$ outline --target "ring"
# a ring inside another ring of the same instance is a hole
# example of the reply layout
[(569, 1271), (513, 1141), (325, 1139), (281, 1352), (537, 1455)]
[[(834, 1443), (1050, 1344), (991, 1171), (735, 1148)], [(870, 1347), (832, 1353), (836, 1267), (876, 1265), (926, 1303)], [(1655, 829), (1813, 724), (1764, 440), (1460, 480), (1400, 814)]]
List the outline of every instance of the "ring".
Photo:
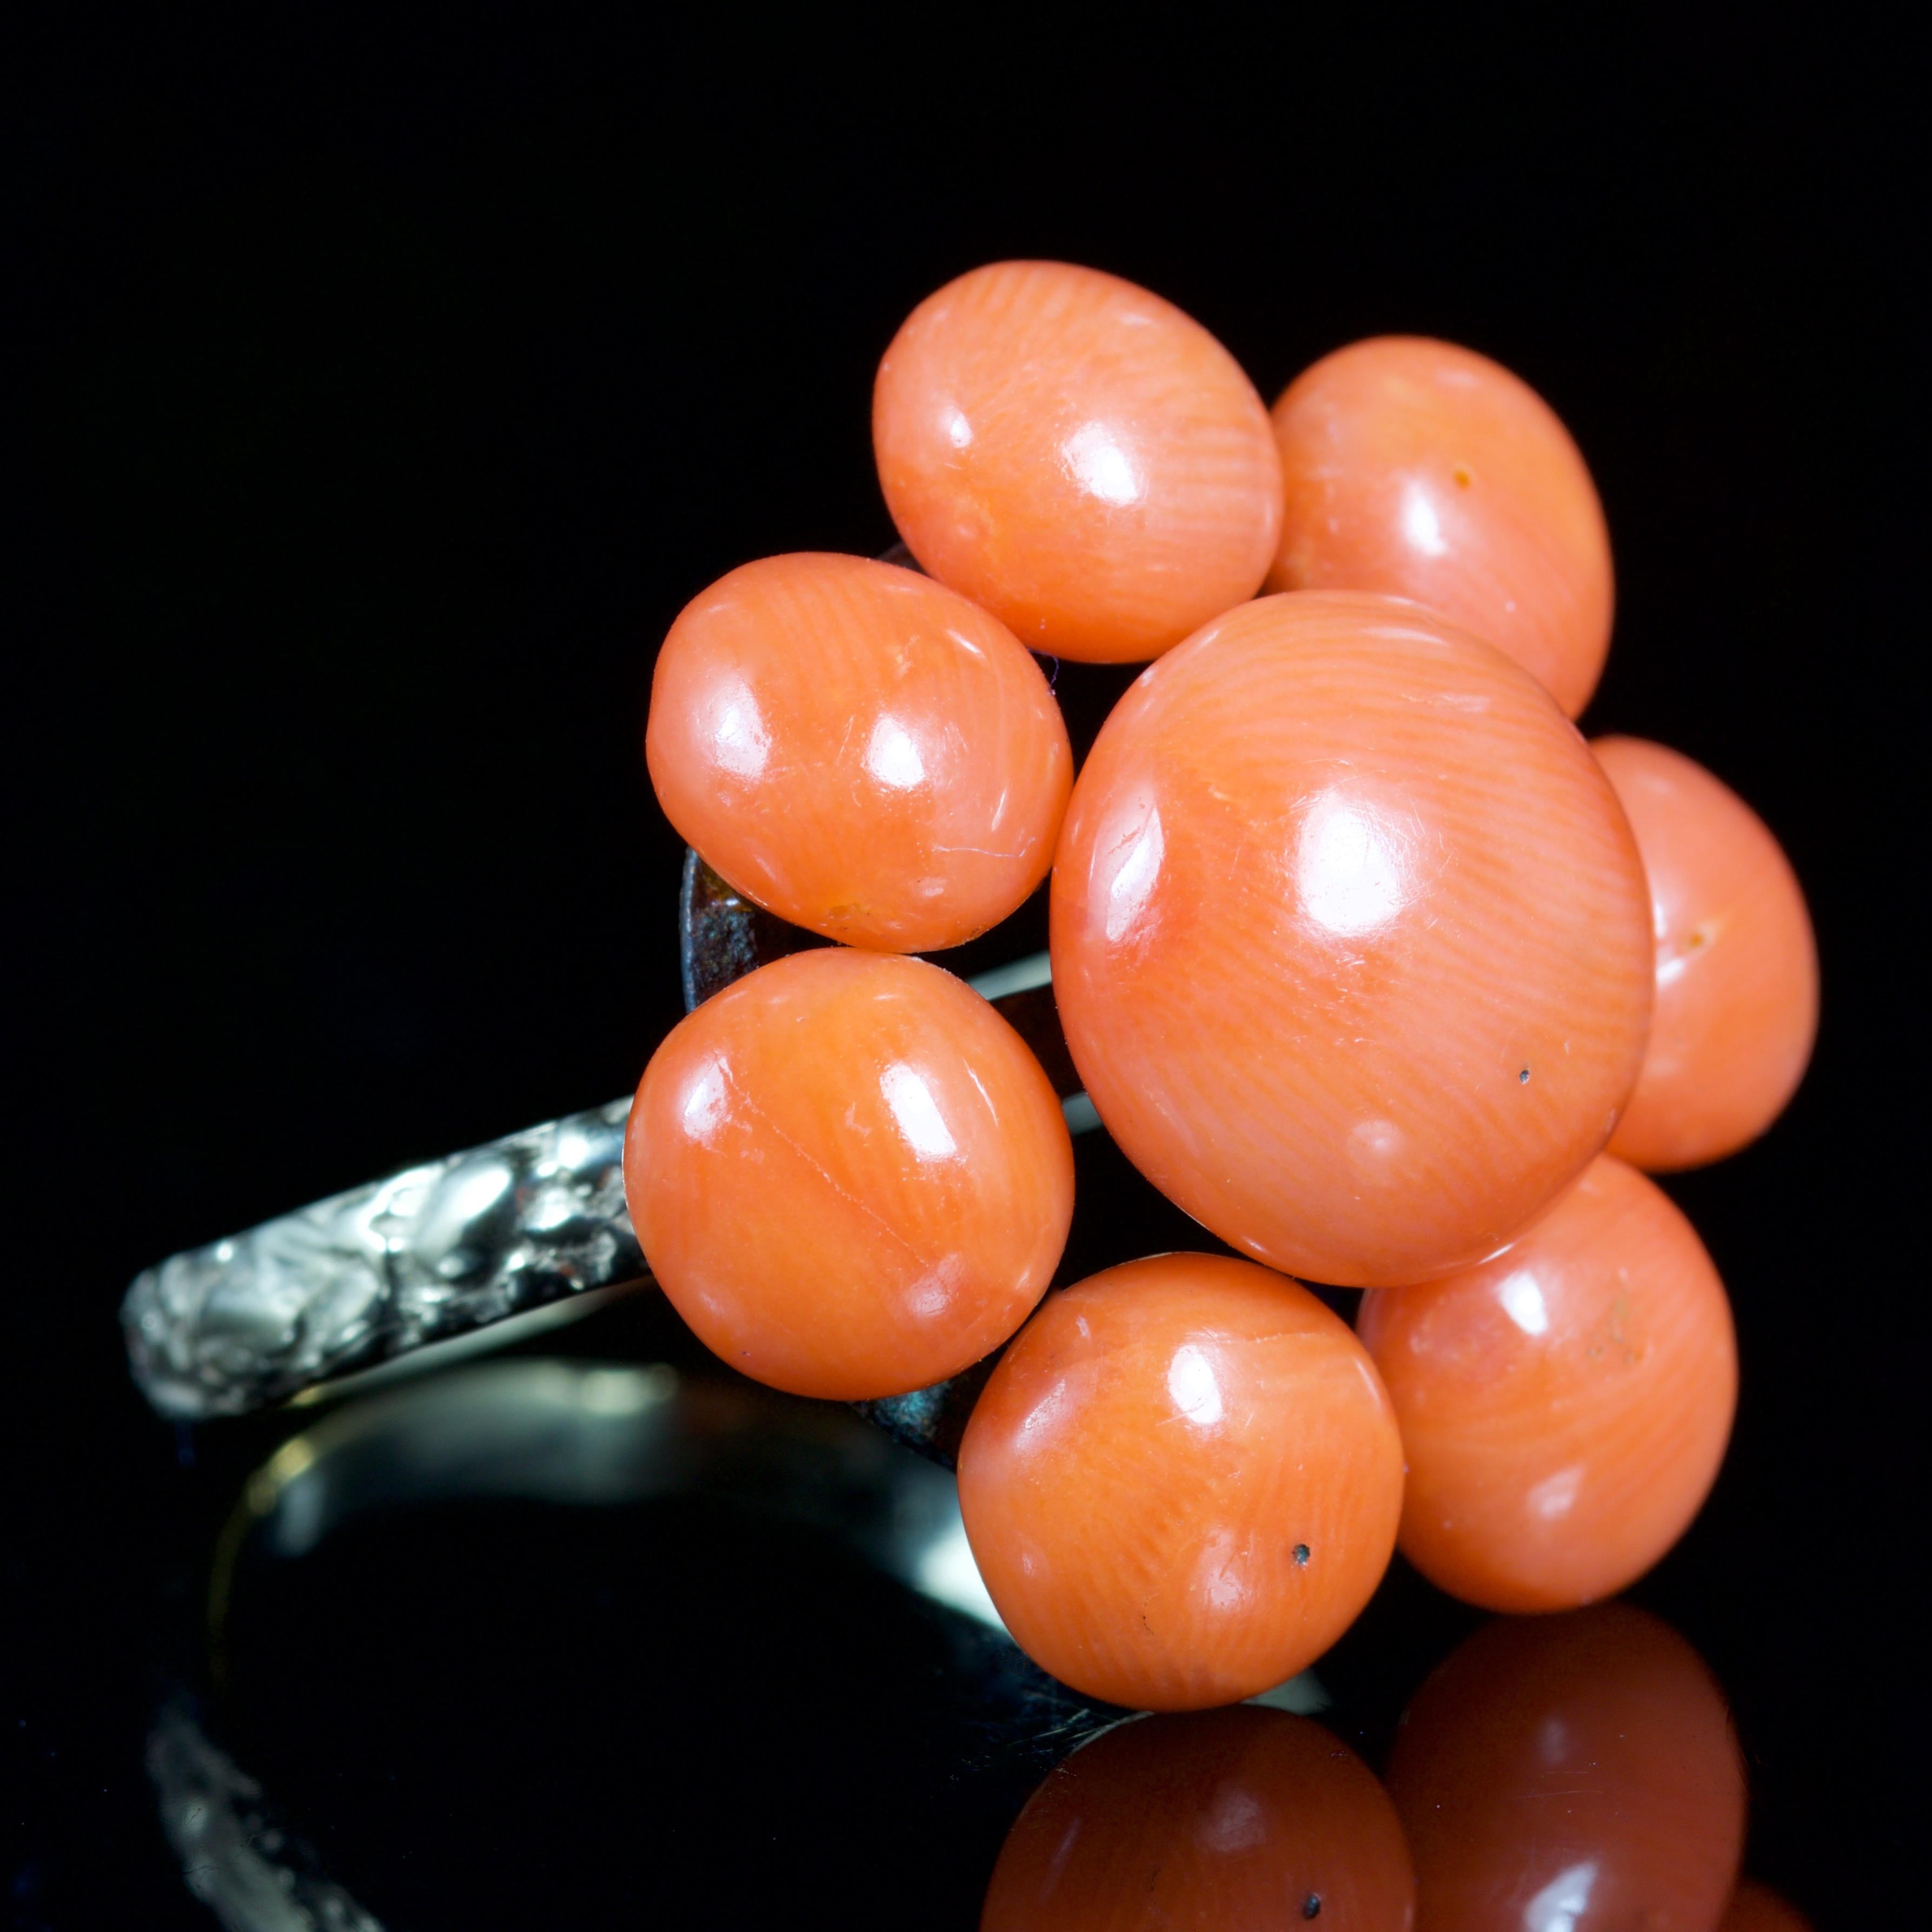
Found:
[[(191, 1424), (314, 1396), (327, 1384), (439, 1364), (461, 1354), (500, 1346), (652, 1284), (625, 1203), (620, 1162), (630, 1095), (440, 1159), (415, 1165), (224, 1239), (170, 1257), (137, 1276), (124, 1298), (121, 1318), (134, 1379), (154, 1410), (169, 1420)], [(687, 854), (680, 904), (681, 973), (687, 1011), (767, 961), (824, 942), (752, 904), (692, 853)], [(1076, 1134), (1100, 1125), (1060, 1035), (1047, 955), (1040, 952), (968, 982), (996, 1006), (1041, 1060)], [(860, 1407), (890, 1432), (948, 1463), (984, 1372), (971, 1370), (949, 1382)]]

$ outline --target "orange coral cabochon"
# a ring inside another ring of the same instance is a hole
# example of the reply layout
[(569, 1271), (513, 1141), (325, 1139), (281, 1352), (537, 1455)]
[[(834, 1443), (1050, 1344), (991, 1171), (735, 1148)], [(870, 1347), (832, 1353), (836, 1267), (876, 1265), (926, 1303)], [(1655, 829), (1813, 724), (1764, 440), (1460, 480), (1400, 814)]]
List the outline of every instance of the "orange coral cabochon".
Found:
[(1574, 440), (1543, 399), (1505, 368), (1468, 350), (1424, 338), (1388, 337), (1358, 342), (1332, 353), (1306, 370), (1278, 399), (1271, 416), (1283, 466), (1285, 504), (1280, 545), (1268, 580), (1271, 590), (1349, 589), (1404, 595), (1427, 604), (1524, 664), (1573, 718), (1582, 710), (1598, 682), (1610, 643), (1613, 578), (1607, 530), (1596, 490)]
[(1408, 1851), (1390, 1799), (1371, 1772), (1331, 1732), (1311, 1720), (1275, 1710), (1245, 1707), (1195, 1714), (1148, 1717), (1108, 1730), (1063, 1761), (1034, 1793), (1006, 1837), (984, 1905), (981, 1932), (1118, 1932), (1125, 1927), (1198, 1927), (1217, 1932), (1272, 1932), (1307, 1919), (1368, 1932), (1409, 1932), (1415, 1891)]
[(995, 1369), (969, 1420), (959, 1459), (960, 1498), (967, 1531), (988, 1590), (1016, 1640), (1035, 1661), (1078, 1690), (1131, 1707), (1180, 1710), (1236, 1701), (1280, 1683), (1318, 1656), (1353, 1621), (1383, 1574), (1392, 1550), (1402, 1484), (1400, 1447), (1390, 1404), (1369, 1357), (1346, 1326), (1299, 1284), (1228, 1258), (1177, 1253), (1116, 1267), (1049, 1298)]
[(1004, 626), (971, 602), (916, 572), (842, 554), (802, 554), (769, 558), (731, 572), (688, 604), (671, 628), (656, 662), (646, 744), (651, 776), (668, 818), (714, 868), (750, 898), (793, 922), (852, 944), (896, 951), (940, 949), (971, 938), (1010, 914), (1045, 878), (1072, 780), (1071, 752), (1058, 706), (1039, 667)]
[(1653, 976), (1648, 896), (1634, 842), (1608, 780), (1544, 690), (1504, 656), (1413, 603), (1362, 594), (1302, 592), (1259, 600), (1228, 614), (1147, 670), (1115, 708), (1076, 783), (1055, 862), (1051, 916), (1054, 986), (1070, 1050), (1102, 1118), (1136, 1166), (1188, 1213), (1262, 1262), (1311, 1280), (1359, 1286), (1408, 1282), (1468, 1265), (1496, 1250), (1558, 1196), (1604, 1144), (1636, 1077), (1648, 1023)]
[(1576, 1606), (1619, 1591), (1654, 1564), (1681, 1536), (1711, 1489), (1729, 1440), (1738, 1379), (1730, 1305), (1715, 1270), (1690, 1222), (1653, 1183), (1623, 1162), (1603, 1156), (1556, 1207), (1502, 1255), (1464, 1274), (1365, 1297), (1358, 1324), (1395, 1403), (1409, 1470), (1400, 1544), (1406, 1557), (1446, 1591), (1492, 1609), (1526, 1612)]
[(1006, 1340), (1039, 1299), (1058, 1263), (1071, 1219), (1072, 1148), (1058, 1098), (1031, 1052), (985, 1000), (938, 967), (895, 956), (828, 949), (800, 953), (760, 968), (695, 1010), (667, 1036), (646, 1071), (629, 1118), (623, 1162), (626, 1198), (641, 1245), (661, 1286), (698, 1336), (734, 1369), (794, 1394), (853, 1400), (903, 1393), (958, 1372)]
[(1592, 744), (1629, 817), (1648, 876), (1655, 935), (1657, 990), (1651, 1038), (1636, 1089), (1611, 1143), (1611, 1150), (1644, 1168), (1665, 1171), (1700, 1165), (1736, 1151), (1768, 1128), (1795, 1093), (1808, 1063), (1818, 1024), (1819, 976), (1816, 942), (1802, 889), (1778, 841), (1747, 804), (1702, 766), (1666, 747), (1637, 739), (1612, 736)]
[(1118, 278), (1062, 262), (1007, 261), (968, 272), (927, 298), (905, 322), (885, 354), (875, 383), (872, 429), (880, 482), (893, 522), (924, 568), (1000, 616), (1028, 646), (1068, 658), (1120, 662), (1152, 657), (1258, 588), (1274, 551), (1281, 512), (1280, 468), (1264, 406), (1237, 363), (1208, 332), (1168, 302)]
[(1414, 1859), (1419, 1926), (1431, 1932), (1490, 1932), (1499, 1927), (1614, 1932), (1632, 1927), (1711, 1928), (1718, 1924), (1737, 1870), (1745, 1824), (1744, 1768), (1722, 1693), (1699, 1657), (1669, 1626), (1629, 1605), (1612, 1603), (1561, 1617), (1493, 1622), (1466, 1641), (1422, 1687), (1400, 1721), (1387, 1778)]

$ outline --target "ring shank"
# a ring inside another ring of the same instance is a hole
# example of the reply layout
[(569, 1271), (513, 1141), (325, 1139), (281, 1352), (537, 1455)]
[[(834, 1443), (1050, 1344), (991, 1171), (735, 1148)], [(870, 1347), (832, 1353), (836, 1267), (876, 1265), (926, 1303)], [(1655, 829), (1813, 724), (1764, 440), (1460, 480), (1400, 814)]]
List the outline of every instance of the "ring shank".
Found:
[(589, 1290), (649, 1277), (625, 1204), (620, 1166), (629, 1095), (340, 1194), (236, 1236), (170, 1258), (136, 1277), (123, 1303), (122, 1322), (134, 1377), (152, 1405), (165, 1417), (186, 1422), (244, 1414), (288, 1398), (315, 1383), (373, 1366), (410, 1350)]

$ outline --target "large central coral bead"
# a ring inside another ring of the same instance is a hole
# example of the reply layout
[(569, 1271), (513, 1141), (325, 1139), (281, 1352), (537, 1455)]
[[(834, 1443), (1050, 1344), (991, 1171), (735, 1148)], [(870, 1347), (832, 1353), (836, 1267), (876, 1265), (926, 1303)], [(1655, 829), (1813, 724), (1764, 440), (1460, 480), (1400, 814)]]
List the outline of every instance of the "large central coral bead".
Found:
[(1143, 674), (1109, 718), (1076, 787), (1056, 859), (1052, 910), (1054, 979), (1070, 1048), (1105, 1124), (1148, 1177), (1202, 1224), (1270, 1266), (1317, 1281), (1373, 1287), (1427, 1280), (1488, 1257), (1551, 1202), (1606, 1142), (1635, 1084), (1650, 1022), (1653, 948), (1645, 874), (1623, 810), (1582, 740), (1535, 680), (1498, 652), (1414, 603), (1366, 594), (1299, 592), (1252, 602), (1205, 627)]

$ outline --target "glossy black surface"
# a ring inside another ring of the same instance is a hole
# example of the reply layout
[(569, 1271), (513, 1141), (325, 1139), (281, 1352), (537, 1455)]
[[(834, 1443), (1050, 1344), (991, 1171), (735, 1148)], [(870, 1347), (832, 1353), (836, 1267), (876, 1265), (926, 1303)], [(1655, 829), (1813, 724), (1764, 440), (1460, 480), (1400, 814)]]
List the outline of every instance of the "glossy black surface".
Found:
[[(1073, 1732), (992, 1723), (928, 1610), (820, 1532), (676, 1501), (587, 1508), (461, 1498), (350, 1523), (299, 1559), (256, 1568), (218, 1682), (203, 1622), (220, 1527), (286, 1420), (176, 1440), (127, 1384), (113, 1311), (127, 1280), (154, 1258), (366, 1178), (622, 1090), (682, 1007), (675, 919), (682, 848), (652, 805), (640, 753), (652, 645), (691, 593), (749, 556), (812, 545), (876, 554), (890, 543), (867, 446), (871, 370), (903, 314), (950, 274), (1000, 254), (1067, 255), (1146, 282), (1216, 329), (1270, 398), (1307, 361), (1352, 336), (1400, 328), (1462, 340), (1522, 373), (1571, 424), (1603, 489), (1620, 570), (1617, 638), (1587, 726), (1666, 739), (1738, 788), (1785, 842), (1810, 896), (1823, 955), (1825, 1020), (1814, 1071), (1777, 1132), (1735, 1162), (1674, 1181), (1736, 1302), (1744, 1388), (1732, 1457), (1692, 1534), (1634, 1594), (1700, 1652), (1731, 1701), (1753, 1791), (1748, 1862), (1824, 1928), (1909, 1922), (1923, 1778), (1910, 1423), (1922, 1408), (1909, 1162), (1920, 1100), (1902, 934), (1918, 754), (1901, 691), (1923, 628), (1897, 341), (1904, 119), (1875, 80), (1903, 64), (1882, 44), (1700, 28), (1570, 51), (1456, 22), (1420, 40), (1300, 22), (1250, 45), (1174, 20), (1071, 42), (955, 32), (936, 65), (895, 34), (884, 88), (814, 20), (686, 47), (530, 23), (351, 30), (314, 12), (110, 30), (50, 14), (14, 20), (1, 220), (13, 344), (0, 366), (0, 460), (17, 472), (1, 610), (8, 648), (13, 1276), (0, 1303), (8, 1431), (2, 1895), (17, 1927), (208, 1928), (161, 1828), (149, 1736), (180, 1694), (338, 1883), (391, 1928), (813, 1922), (968, 1927), (1012, 1820)], [(1377, 1771), (1414, 1688), (1477, 1620), (1400, 1568), (1320, 1674), (1335, 1732)], [(1089, 1136), (1065, 1274), (1202, 1238)], [(649, 1365), (682, 1346), (634, 1310), (568, 1331), (582, 1360)], [(1081, 752), (1126, 674), (1061, 667), (1058, 686)], [(961, 961), (973, 971), (1043, 944), (1036, 904)]]

